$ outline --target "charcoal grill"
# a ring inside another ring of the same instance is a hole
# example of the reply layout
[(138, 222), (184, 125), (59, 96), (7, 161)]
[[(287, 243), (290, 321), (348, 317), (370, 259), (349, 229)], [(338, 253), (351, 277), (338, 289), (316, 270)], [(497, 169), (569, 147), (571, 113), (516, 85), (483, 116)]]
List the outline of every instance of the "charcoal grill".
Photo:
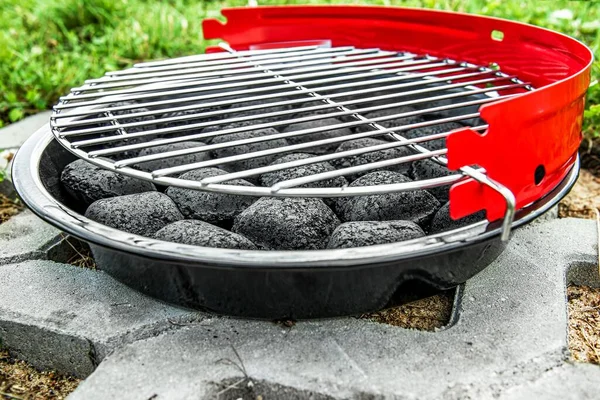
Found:
[[(243, 8), (222, 10), (227, 22), (204, 20), (205, 38), (225, 40), (201, 55), (144, 63), (88, 81), (59, 100), (48, 125), (36, 133), (18, 152), (14, 166), (14, 184), (26, 204), (41, 217), (65, 231), (90, 243), (98, 266), (116, 278), (145, 293), (181, 305), (235, 315), (266, 318), (301, 318), (356, 314), (381, 308), (404, 291), (408, 282), (419, 280), (441, 289), (454, 287), (480, 271), (501, 253), (513, 229), (531, 221), (556, 204), (576, 181), (579, 165), (577, 150), (580, 141), (584, 96), (588, 85), (592, 53), (579, 42), (557, 33), (509, 21), (469, 15), (403, 8), (350, 6), (302, 7)], [(123, 232), (87, 219), (61, 189), (58, 178), (65, 165), (78, 158), (116, 172), (165, 186), (252, 196), (323, 197), (358, 196), (450, 186), (450, 214), (456, 219), (485, 209), (488, 221), (405, 242), (341, 250), (265, 251), (215, 249), (164, 242)], [(294, 167), (399, 147), (409, 148), (412, 154), (283, 181), (269, 187), (231, 185), (230, 181)], [(427, 158), (456, 172), (442, 177), (388, 185), (320, 187), (322, 180), (383, 169)], [(228, 166), (240, 161), (303, 151), (366, 137), (385, 139), (383, 144), (340, 152), (330, 152), (275, 165), (264, 165), (195, 181), (179, 178), (182, 173), (201, 167)], [(296, 139), (292, 144), (151, 170), (137, 168), (141, 163), (268, 142), (277, 139)], [(140, 150), (192, 140), (205, 141), (227, 134), (252, 131), (261, 128), (277, 128), (279, 133), (198, 147), (139, 155)], [(409, 139), (406, 132), (450, 122), (465, 124), (463, 128)], [(322, 120), (335, 117), (340, 122), (294, 131), (280, 129), (295, 123)], [(350, 128), (350, 135), (300, 140), (338, 128)], [(372, 111), (392, 110), (387, 115), (369, 116)], [(445, 148), (435, 144), (445, 140)]]

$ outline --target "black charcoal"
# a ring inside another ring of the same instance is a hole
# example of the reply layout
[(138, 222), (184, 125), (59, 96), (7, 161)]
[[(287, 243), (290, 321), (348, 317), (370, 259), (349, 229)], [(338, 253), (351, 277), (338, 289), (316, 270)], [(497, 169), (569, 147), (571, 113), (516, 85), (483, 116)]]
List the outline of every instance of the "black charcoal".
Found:
[[(379, 161), (408, 156), (414, 153), (405, 146), (365, 153), (354, 156), (345, 157), (332, 160), (330, 162), (336, 169), (340, 169), (367, 164)], [(335, 152), (346, 151), (386, 144), (390, 142), (372, 138), (363, 138), (349, 141), (342, 143)], [(409, 172), (410, 164), (405, 163), (388, 166), (383, 169), (403, 173)], [(369, 170), (349, 175), (349, 179), (353, 180), (376, 170)]]
[(232, 230), (248, 238), (261, 249), (268, 250), (295, 250), (322, 249), (326, 247), (329, 237), (340, 222), (331, 209), (320, 199), (308, 198), (262, 198), (236, 217)]
[(184, 218), (173, 201), (163, 193), (155, 192), (142, 193), (104, 199), (99, 200), (90, 205), (85, 214), (86, 217), (102, 224), (127, 232), (144, 236), (151, 237), (158, 231), (169, 224)]
[[(352, 134), (349, 128), (339, 128), (330, 130), (297, 136), (289, 137), (286, 139), (292, 145), (339, 137)], [(343, 123), (339, 120), (334, 118), (327, 118), (323, 119), (298, 123), (287, 126), (282, 132), (291, 132), (309, 129), (320, 128), (339, 124)], [(339, 146), (339, 142), (334, 143), (325, 145), (320, 145), (302, 150), (304, 150), (316, 154), (325, 154), (333, 152)]]
[(354, 222), (347, 222), (339, 225), (333, 233), (329, 241), (327, 248), (331, 249), (359, 247), (404, 241), (425, 236), (424, 231), (416, 224), (410, 221), (356, 221)]
[[(137, 107), (129, 109), (121, 110), (117, 110), (111, 111), (112, 114), (118, 116), (131, 115), (131, 118), (122, 118), (118, 119), (119, 123), (123, 124), (145, 122), (154, 121), (155, 117), (152, 115), (148, 115), (138, 116), (135, 114), (150, 111), (147, 107)], [(157, 128), (154, 124), (141, 125), (143, 126), (131, 127), (125, 128), (126, 133), (133, 133), (145, 131)], [(118, 107), (127, 106), (137, 105), (136, 101), (121, 101), (109, 105), (109, 108), (114, 108)]]
[[(142, 170), (150, 172), (165, 168), (205, 161), (211, 158), (209, 152), (200, 152), (198, 153), (188, 154), (180, 156), (160, 159), (137, 164), (137, 167)], [(182, 150), (205, 146), (205, 144), (201, 142), (188, 141), (158, 146), (149, 147), (140, 151), (139, 156), (144, 156), (163, 153), (170, 151)]]
[[(425, 190), (410, 191), (384, 194), (338, 198), (336, 210), (343, 221), (376, 221), (405, 220), (414, 222), (423, 227), (427, 225), (440, 206), (435, 197)], [(377, 171), (363, 176), (351, 183), (349, 187), (393, 184), (411, 182), (409, 178), (399, 173), (390, 171)]]
[[(332, 165), (327, 162), (319, 162), (310, 164), (262, 174), (259, 179), (262, 186), (269, 187), (279, 182), (283, 181), (336, 170)], [(347, 180), (343, 177), (337, 177), (302, 185), (297, 187), (340, 187), (348, 184)], [(277, 159), (270, 165), (275, 165), (298, 160), (307, 159), (314, 157), (314, 155), (303, 153), (292, 153)]]
[[(227, 227), (231, 225), (233, 218), (239, 214), (257, 200), (257, 197), (251, 196), (235, 195), (174, 187), (169, 187), (165, 192), (177, 205), (183, 214), (187, 218), (200, 220), (223, 227)], [(185, 180), (200, 181), (207, 177), (218, 176), (227, 173), (219, 168), (201, 168), (182, 174), (179, 178)], [(254, 186), (247, 181), (242, 179), (237, 179), (225, 182), (230, 185), (249, 186)]]
[(68, 194), (83, 205), (87, 206), (100, 199), (109, 198), (119, 196), (152, 191), (156, 190), (155, 186), (150, 182), (130, 177), (98, 167), (84, 160), (76, 160), (65, 167), (61, 175), (61, 182)]
[(249, 250), (257, 250), (256, 246), (249, 240), (243, 236), (229, 231), (203, 221), (195, 220), (183, 220), (172, 223), (166, 226), (157, 232), (154, 237), (157, 239), (172, 242), (206, 247)]
[[(245, 127), (258, 124), (256, 121), (241, 121), (233, 123), (222, 124), (218, 124), (217, 120), (217, 124), (209, 126), (203, 129), (202, 133), (207, 133), (224, 130), (233, 129), (241, 127)], [(211, 144), (215, 136), (209, 136), (202, 139), (206, 144)]]
[[(441, 165), (429, 159), (424, 159), (412, 163), (410, 171), (410, 177), (415, 180), (424, 180), (448, 176), (457, 173), (448, 170), (447, 167)], [(434, 195), (442, 205), (449, 200), (449, 192), (450, 186), (446, 185), (444, 186), (440, 186), (428, 189), (428, 191)]]
[(450, 202), (448, 202), (442, 206), (435, 215), (431, 225), (430, 234), (434, 234), (451, 230), (456, 229), (485, 220), (485, 211), (480, 211), (457, 220), (453, 220), (450, 216), (449, 207)]
[[(260, 142), (256, 142), (248, 144), (233, 146), (214, 150), (210, 153), (215, 158), (220, 158), (251, 153), (258, 151), (287, 146), (288, 142), (284, 139), (275, 139)], [(211, 144), (217, 144), (240, 140), (273, 135), (280, 133), (272, 128), (267, 128), (252, 131), (240, 132), (218, 136), (213, 138)], [(272, 155), (248, 159), (225, 164), (223, 167), (229, 171), (239, 171), (266, 166), (278, 157), (277, 153)]]
[[(409, 139), (418, 138), (426, 136), (448, 132), (457, 129), (464, 128), (464, 125), (455, 122), (449, 122), (436, 125), (421, 127), (406, 131), (403, 136)], [(445, 139), (439, 139), (418, 143), (422, 146), (430, 150), (437, 150), (444, 149), (446, 140)]]

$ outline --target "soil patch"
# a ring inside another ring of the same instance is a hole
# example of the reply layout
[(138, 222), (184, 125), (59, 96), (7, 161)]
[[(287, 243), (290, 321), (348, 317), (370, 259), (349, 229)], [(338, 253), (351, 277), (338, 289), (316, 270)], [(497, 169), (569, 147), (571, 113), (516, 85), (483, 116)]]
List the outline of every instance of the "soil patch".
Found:
[(574, 360), (588, 363), (600, 364), (600, 289), (583, 286), (569, 286), (567, 291), (568, 297), (569, 327), (569, 349)]
[(6, 222), (8, 219), (22, 211), (24, 207), (20, 201), (11, 199), (4, 195), (5, 194), (0, 193), (0, 224)]
[(569, 217), (595, 219), (596, 217), (596, 210), (600, 209), (600, 177), (596, 176), (587, 170), (583, 169), (580, 172), (579, 178), (568, 195), (563, 199), (559, 205), (559, 218)]
[(74, 391), (80, 382), (80, 380), (73, 377), (63, 376), (53, 371), (39, 371), (25, 362), (12, 359), (7, 352), (0, 350), (0, 400), (8, 399), (12, 400), (17, 399), (39, 400), (46, 399), (65, 399), (67, 395)]
[(454, 291), (447, 291), (425, 298), (414, 301), (398, 306), (386, 309), (376, 312), (362, 315), (361, 318), (404, 328), (428, 331), (434, 331), (447, 325), (450, 320), (454, 296)]

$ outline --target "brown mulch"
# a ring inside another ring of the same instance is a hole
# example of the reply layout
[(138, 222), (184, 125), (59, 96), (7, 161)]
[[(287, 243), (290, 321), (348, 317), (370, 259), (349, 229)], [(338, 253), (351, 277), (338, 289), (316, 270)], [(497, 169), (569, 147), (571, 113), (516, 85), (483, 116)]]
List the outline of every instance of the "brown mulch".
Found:
[(568, 297), (569, 327), (569, 349), (574, 360), (588, 363), (600, 364), (600, 288), (592, 288), (585, 286), (569, 286), (567, 291)]
[(569, 194), (563, 199), (559, 205), (559, 218), (569, 217), (596, 219), (596, 210), (600, 208), (600, 177), (593, 174), (587, 170), (582, 169), (580, 173), (579, 178)]
[(23, 210), (23, 206), (19, 200), (15, 200), (11, 199), (0, 193), (0, 224), (6, 222), (10, 218)]
[(386, 309), (376, 312), (362, 315), (361, 318), (404, 328), (431, 331), (441, 328), (448, 324), (452, 313), (453, 297), (452, 292), (444, 292), (427, 298), (421, 299), (402, 305)]
[(53, 371), (39, 371), (22, 361), (13, 360), (6, 351), (0, 351), (0, 399), (4, 400), (7, 399), (12, 400), (19, 399), (36, 400), (65, 399), (67, 395), (74, 391), (80, 382), (77, 378), (63, 376)]

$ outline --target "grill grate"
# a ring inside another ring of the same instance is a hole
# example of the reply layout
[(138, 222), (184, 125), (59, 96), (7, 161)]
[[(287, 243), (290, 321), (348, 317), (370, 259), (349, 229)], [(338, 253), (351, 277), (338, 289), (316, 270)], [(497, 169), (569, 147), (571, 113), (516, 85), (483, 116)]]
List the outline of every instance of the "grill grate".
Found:
[[(485, 181), (481, 170), (470, 167), (448, 176), (398, 184), (357, 187), (319, 187), (318, 182), (341, 176), (353, 175), (425, 159), (446, 165), (446, 149), (438, 144), (450, 133), (443, 124), (460, 123), (482, 132), (488, 127), (479, 117), (478, 106), (534, 89), (530, 85), (498, 70), (459, 61), (409, 53), (350, 47), (326, 47), (308, 46), (269, 50), (235, 51), (223, 43), (224, 52), (139, 64), (126, 70), (107, 73), (103, 78), (87, 80), (83, 86), (75, 88), (56, 105), (51, 120), (53, 133), (61, 144), (78, 156), (102, 167), (160, 184), (246, 195), (317, 196), (321, 197), (359, 195), (429, 188), (452, 184), (468, 176)], [(411, 154), (282, 181), (270, 187), (231, 185), (229, 181), (240, 178), (251, 179), (265, 173), (396, 148), (407, 148)], [(195, 168), (221, 166), (229, 173), (206, 178), (199, 182), (180, 178), (182, 174)], [(376, 138), (385, 140), (372, 146), (335, 152), (330, 150), (347, 141), (362, 138)], [(273, 165), (269, 162), (282, 155), (296, 152), (317, 153), (310, 157)], [(170, 160), (172, 165), (150, 171), (140, 170), (140, 164), (158, 160)], [(173, 149), (156, 147), (200, 140), (207, 145)], [(189, 163), (180, 156), (211, 153), (212, 158)], [(231, 168), (243, 161), (257, 161), (249, 168)], [(285, 129), (298, 124), (306, 124), (298, 130)], [(423, 128), (433, 133), (422, 134)]]

